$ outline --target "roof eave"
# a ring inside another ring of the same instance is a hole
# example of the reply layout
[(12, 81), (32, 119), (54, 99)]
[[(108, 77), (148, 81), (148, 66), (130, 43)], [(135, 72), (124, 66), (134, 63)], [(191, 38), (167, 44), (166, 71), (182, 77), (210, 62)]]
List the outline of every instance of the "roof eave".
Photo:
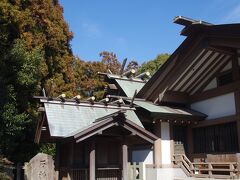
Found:
[(119, 112), (120, 117), (115, 116), (115, 113), (113, 117), (109, 117), (108, 115), (104, 121), (103, 119), (98, 123), (96, 125), (92, 126), (89, 128), (75, 134), (73, 134), (66, 138), (74, 138), (77, 143), (82, 141), (95, 135), (113, 126), (121, 126), (131, 132), (133, 132), (138, 136), (142, 138), (151, 143), (154, 143), (155, 139), (156, 141), (158, 137), (136, 124), (127, 119), (124, 118), (122, 118), (126, 116), (120, 116), (125, 114), (121, 112)]

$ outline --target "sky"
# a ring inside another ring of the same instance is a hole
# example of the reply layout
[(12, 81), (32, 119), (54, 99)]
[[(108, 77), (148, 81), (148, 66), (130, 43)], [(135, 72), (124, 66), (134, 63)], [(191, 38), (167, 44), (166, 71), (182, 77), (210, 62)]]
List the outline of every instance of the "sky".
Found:
[(60, 4), (64, 7), (64, 17), (74, 35), (71, 45), (74, 55), (83, 60), (90, 61), (100, 60), (99, 53), (103, 51), (115, 52), (120, 61), (128, 57), (128, 61), (135, 60), (140, 64), (153, 59), (159, 54), (164, 53), (173, 53), (185, 38), (179, 34), (183, 26), (173, 23), (173, 18), (179, 15), (216, 24), (236, 23), (240, 22), (240, 0), (153, 0), (60, 0)]

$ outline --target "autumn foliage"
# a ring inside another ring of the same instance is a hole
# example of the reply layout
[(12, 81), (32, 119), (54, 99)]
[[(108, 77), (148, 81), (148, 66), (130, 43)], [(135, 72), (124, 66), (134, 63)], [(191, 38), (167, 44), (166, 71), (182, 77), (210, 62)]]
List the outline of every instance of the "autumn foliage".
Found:
[[(37, 148), (33, 142), (34, 129), (36, 122), (37, 114), (36, 109), (36, 105), (33, 101), (32, 96), (40, 94), (42, 88), (45, 88), (49, 95), (55, 96), (63, 92), (69, 95), (73, 95), (75, 91), (75, 79), (73, 71), (73, 67), (75, 59), (70, 48), (69, 42), (72, 38), (72, 34), (69, 30), (68, 26), (63, 19), (62, 8), (57, 1), (51, 0), (1, 0), (0, 3), (0, 85), (0, 119), (1, 123), (0, 134), (0, 148), (3, 154), (15, 161), (24, 161), (31, 157), (34, 152)], [(26, 152), (26, 148), (31, 150)]]
[[(59, 4), (58, 0), (1, 0), (0, 3), (0, 125), (0, 153), (16, 163), (18, 161), (23, 162), (29, 160), (38, 150), (47, 148), (41, 148), (33, 143), (36, 124), (38, 116), (37, 108), (38, 104), (32, 99), (33, 95), (42, 95), (42, 89), (44, 88), (48, 96), (55, 97), (64, 92), (69, 98), (79, 94), (84, 98), (93, 95), (100, 99), (104, 92), (105, 83), (98, 76), (97, 72), (107, 72), (108, 69), (113, 73), (118, 73), (121, 65), (115, 53), (104, 51), (99, 54), (100, 61), (83, 61), (73, 55), (70, 44), (73, 35), (63, 17), (63, 9)], [(136, 61), (132, 61), (127, 68), (138, 68), (139, 66)], [(149, 67), (145, 67), (145, 70)]]

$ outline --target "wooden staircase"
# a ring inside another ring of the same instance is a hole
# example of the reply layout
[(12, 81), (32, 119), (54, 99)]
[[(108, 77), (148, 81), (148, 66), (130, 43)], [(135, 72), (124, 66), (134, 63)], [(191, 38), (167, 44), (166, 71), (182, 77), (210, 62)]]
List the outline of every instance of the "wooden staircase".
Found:
[(181, 143), (175, 143), (174, 146), (174, 154), (185, 154), (185, 149), (183, 144)]
[(237, 179), (239, 178), (240, 170), (238, 163), (234, 162), (213, 162), (205, 163), (203, 162), (193, 163), (187, 158), (185, 154), (177, 154), (173, 155), (173, 162), (175, 166), (179, 167), (184, 171), (186, 175), (190, 177), (203, 178), (207, 178), (226, 179)]

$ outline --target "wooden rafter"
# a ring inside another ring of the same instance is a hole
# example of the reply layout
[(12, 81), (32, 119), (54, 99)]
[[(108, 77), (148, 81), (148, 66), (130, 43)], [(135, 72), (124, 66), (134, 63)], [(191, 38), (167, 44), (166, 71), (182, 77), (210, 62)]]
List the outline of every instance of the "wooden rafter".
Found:
[[(203, 65), (208, 63), (211, 70), (216, 70), (210, 66), (214, 66), (220, 67), (216, 64), (223, 64), (226, 62), (221, 62), (219, 56), (225, 56), (223, 60), (228, 62), (228, 58), (234, 56), (236, 49), (240, 49), (240, 35), (239, 31), (240, 27), (240, 24), (216, 25), (207, 25), (195, 24), (191, 22), (196, 20), (189, 20), (181, 19), (176, 18), (184, 24), (186, 20), (188, 26), (186, 33), (187, 37), (184, 41), (176, 50), (170, 57), (166, 63), (160, 68), (141, 90), (136, 97), (144, 98), (153, 102), (157, 99), (159, 94), (163, 92), (167, 87), (167, 90), (186, 92), (193, 94), (200, 91), (197, 90), (201, 88), (199, 82), (199, 77), (201, 80), (201, 85), (207, 81), (213, 73), (210, 73), (207, 77), (205, 71), (204, 73), (205, 79), (202, 78), (202, 74), (197, 76), (197, 72), (191, 72), (190, 69), (193, 69), (198, 72)], [(200, 45), (203, 44), (199, 51), (198, 55), (205, 48), (209, 51), (216, 53), (208, 58), (196, 69), (194, 68), (198, 60), (194, 62), (198, 54), (194, 55), (194, 51), (196, 52)], [(207, 61), (218, 53), (220, 55), (216, 58), (212, 63)], [(191, 82), (189, 82), (190, 79), (186, 79), (184, 78), (186, 74), (191, 74)], [(208, 72), (210, 70), (205, 70)]]
[(206, 51), (205, 49), (201, 51), (197, 57), (193, 60), (192, 65), (189, 66), (175, 82), (170, 88), (170, 90), (174, 90), (179, 84), (179, 82), (183, 81), (183, 80), (185, 77), (185, 75), (192, 71), (193, 67), (195, 67), (199, 61), (200, 60), (206, 55), (208, 51)]
[(36, 131), (35, 136), (34, 142), (38, 144), (40, 141), (42, 129), (43, 124), (46, 116), (45, 113), (39, 117)]
[(152, 93), (150, 97), (154, 96), (154, 98), (158, 98), (159, 91), (160, 93), (164, 88), (169, 87), (173, 84), (178, 77), (182, 75), (180, 74), (187, 68), (189, 64), (192, 60), (193, 59), (198, 56), (198, 55), (206, 45), (205, 43), (200, 43), (194, 46), (196, 47), (190, 52), (192, 53), (187, 52), (183, 57), (179, 57), (179, 61), (171, 71), (169, 74), (175, 74), (171, 76), (169, 75), (165, 76), (163, 80), (160, 84), (161, 85), (157, 86), (153, 93)]
[(138, 136), (143, 139), (151, 143), (153, 143), (157, 138), (156, 136), (143, 128), (134, 123), (129, 120), (125, 118), (124, 113), (123, 115), (120, 111), (119, 116), (113, 117), (108, 117), (104, 120), (101, 120), (98, 124), (97, 122), (95, 126), (94, 123), (92, 126), (85, 130), (75, 134), (73, 137), (76, 141), (77, 143), (82, 141), (99, 133), (114, 126), (118, 126), (122, 127), (127, 130)]
[(190, 85), (191, 87), (191, 81), (193, 81), (193, 77), (194, 79), (198, 75), (200, 70), (203, 68), (204, 64), (205, 63), (212, 59), (213, 56), (214, 58), (215, 52), (209, 51), (205, 54), (205, 57), (204, 55), (201, 62), (201, 58), (197, 63), (198, 63), (198, 67), (197, 64), (190, 69), (190, 72), (187, 72), (191, 75), (185, 74), (187, 75), (186, 76), (188, 75), (188, 80), (186, 77), (185, 79), (185, 80), (179, 88), (178, 90), (181, 91), (185, 91)]
[(228, 61), (230, 57), (228, 56), (224, 56), (223, 58), (218, 61), (217, 60), (216, 66), (211, 67), (207, 72), (207, 73), (202, 76), (204, 78), (199, 78), (202, 80), (199, 80), (199, 84), (197, 84), (190, 90), (189, 91), (190, 94), (199, 93), (201, 90), (202, 89), (207, 86), (209, 82), (211, 82), (212, 79), (227, 65), (229, 61)]

